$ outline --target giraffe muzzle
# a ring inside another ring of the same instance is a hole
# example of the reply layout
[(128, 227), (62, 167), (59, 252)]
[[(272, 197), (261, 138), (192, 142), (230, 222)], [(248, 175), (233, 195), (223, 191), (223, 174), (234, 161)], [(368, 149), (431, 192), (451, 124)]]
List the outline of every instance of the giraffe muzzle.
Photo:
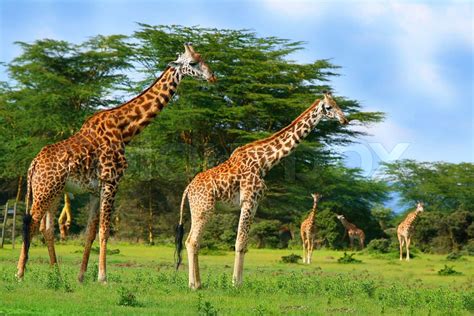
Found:
[(213, 83), (217, 82), (217, 79), (215, 75), (211, 75), (207, 80), (208, 82)]

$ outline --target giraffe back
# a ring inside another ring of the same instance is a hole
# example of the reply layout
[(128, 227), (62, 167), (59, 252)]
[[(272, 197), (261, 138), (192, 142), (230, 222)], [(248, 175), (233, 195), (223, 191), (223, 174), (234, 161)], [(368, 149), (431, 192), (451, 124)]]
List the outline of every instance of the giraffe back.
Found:
[(405, 219), (400, 223), (397, 229), (397, 231), (398, 235), (407, 236), (409, 236), (413, 234), (414, 230), (414, 222), (416, 219), (419, 213), (416, 211), (409, 213)]

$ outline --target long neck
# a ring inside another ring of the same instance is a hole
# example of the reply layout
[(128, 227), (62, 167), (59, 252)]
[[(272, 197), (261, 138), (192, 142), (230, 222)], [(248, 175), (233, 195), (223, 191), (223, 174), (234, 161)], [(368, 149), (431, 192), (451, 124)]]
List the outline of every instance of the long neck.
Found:
[(117, 109), (117, 113), (119, 121), (118, 125), (122, 132), (122, 137), (124, 142), (127, 143), (136, 135), (140, 133), (151, 121), (168, 103), (174, 94), (181, 80), (181, 74), (173, 67), (168, 67), (153, 84), (139, 95)]
[(312, 212), (311, 210), (310, 217), (314, 218), (316, 214), (317, 208), (317, 202), (318, 201), (314, 200), (313, 205)]
[(353, 227), (351, 226), (355, 226), (346, 220), (348, 219), (342, 218), (344, 219), (340, 219), (341, 222), (346, 229), (349, 229)]
[(410, 225), (412, 224), (420, 213), (420, 211), (415, 211), (411, 213), (410, 213), (405, 220), (405, 224)]
[(262, 167), (266, 172), (279, 163), (281, 159), (289, 155), (299, 144), (317, 125), (323, 116), (318, 111), (319, 100), (316, 100), (312, 105), (289, 125), (270, 137), (254, 143), (259, 151), (263, 149), (265, 159), (261, 160)]

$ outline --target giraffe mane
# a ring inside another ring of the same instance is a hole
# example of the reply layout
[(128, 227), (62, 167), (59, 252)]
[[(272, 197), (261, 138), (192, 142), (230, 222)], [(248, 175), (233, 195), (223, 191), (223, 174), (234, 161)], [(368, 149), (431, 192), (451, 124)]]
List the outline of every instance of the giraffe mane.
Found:
[(257, 145), (266, 143), (272, 140), (277, 138), (292, 128), (308, 113), (314, 110), (319, 104), (321, 100), (320, 99), (316, 99), (310, 107), (309, 107), (302, 113), (296, 118), (287, 126), (276, 133), (266, 138), (252, 142), (236, 149), (236, 151), (239, 150), (244, 150), (254, 146)]
[(107, 112), (111, 112), (111, 111), (119, 109), (129, 104), (137, 99), (141, 97), (149, 91), (149, 88), (154, 86), (163, 76), (171, 67), (167, 66), (160, 75), (160, 76), (155, 79), (151, 85), (150, 85), (139, 94), (131, 99), (123, 103), (118, 106), (106, 109), (100, 110), (94, 113), (85, 120), (83, 124), (84, 125), (94, 117), (102, 113)]

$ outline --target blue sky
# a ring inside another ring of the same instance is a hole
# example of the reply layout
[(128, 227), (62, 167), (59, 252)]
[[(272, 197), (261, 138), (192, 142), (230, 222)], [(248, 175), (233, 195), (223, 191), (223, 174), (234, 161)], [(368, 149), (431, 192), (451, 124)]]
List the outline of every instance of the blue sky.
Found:
[[(362, 167), (368, 176), (374, 175), (379, 161), (406, 158), (428, 161), (474, 162), (473, 72), (474, 64), (473, 3), (465, 1), (439, 2), (405, 2), (389, 1), (377, 2), (333, 1), (329, 2), (268, 0), (240, 1), (235, 0), (211, 1), (110, 1), (103, 0), (85, 1), (18, 1), (2, 0), (0, 4), (0, 61), (8, 62), (21, 52), (13, 41), (31, 42), (38, 39), (49, 38), (78, 42), (98, 34), (130, 34), (137, 29), (136, 23), (196, 25), (219, 28), (252, 29), (262, 36), (274, 36), (307, 42), (306, 49), (292, 56), (297, 62), (309, 62), (317, 59), (331, 58), (333, 63), (343, 67), (340, 71), (341, 76), (332, 81), (336, 94), (359, 100), (365, 109), (386, 112), (386, 122), (367, 127), (353, 127), (366, 131), (372, 135), (360, 139), (358, 144), (341, 149), (347, 156), (347, 165)], [(0, 80), (5, 80), (4, 68), (0, 70)]]

